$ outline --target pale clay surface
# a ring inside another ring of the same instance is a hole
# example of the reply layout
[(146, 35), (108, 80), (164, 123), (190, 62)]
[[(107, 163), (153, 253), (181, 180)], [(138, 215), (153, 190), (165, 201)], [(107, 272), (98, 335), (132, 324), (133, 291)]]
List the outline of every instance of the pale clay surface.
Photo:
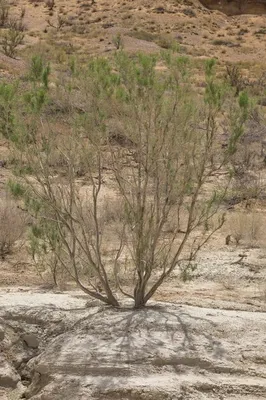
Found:
[[(140, 311), (127, 309), (115, 310), (87, 302), (88, 298), (77, 292), (70, 294), (36, 293), (5, 293), (3, 290), (0, 296), (1, 306), (0, 315), (6, 322), (6, 338), (1, 342), (9, 356), (9, 363), (13, 350), (13, 365), (19, 364), (20, 353), (26, 350), (14, 337), (19, 335), (18, 331), (14, 333), (18, 325), (24, 332), (36, 334), (40, 341), (40, 347), (32, 357), (25, 368), (30, 373), (32, 382), (26, 392), (26, 397), (34, 400), (117, 399), (212, 399), (237, 400), (266, 399), (266, 313), (203, 308), (166, 303), (151, 303), (150, 307)], [(11, 400), (12, 391), (4, 390)], [(18, 390), (14, 394), (23, 392), (23, 387)], [(20, 371), (23, 377), (28, 373)], [(9, 347), (5, 344), (9, 339)]]

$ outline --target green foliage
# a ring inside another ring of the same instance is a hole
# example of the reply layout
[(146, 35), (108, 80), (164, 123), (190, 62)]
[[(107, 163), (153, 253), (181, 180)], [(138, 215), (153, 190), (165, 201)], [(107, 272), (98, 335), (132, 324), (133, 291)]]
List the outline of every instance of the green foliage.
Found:
[(196, 270), (198, 266), (196, 263), (189, 262), (189, 263), (182, 268), (181, 269), (181, 278), (183, 282), (188, 282), (192, 281), (193, 277), (193, 274)]
[(214, 59), (210, 59), (206, 61), (205, 66), (205, 73), (207, 78), (211, 78), (213, 77), (215, 72), (214, 69), (216, 64), (216, 60)]
[(211, 59), (206, 62), (205, 67), (206, 86), (205, 93), (205, 101), (209, 106), (218, 110), (220, 110), (224, 100), (225, 100), (226, 90), (226, 86), (222, 83), (219, 82), (216, 77), (215, 70), (216, 61), (213, 59)]
[(248, 118), (249, 114), (250, 101), (247, 92), (241, 92), (238, 97), (238, 107), (232, 110), (231, 121), (231, 127), (232, 133), (229, 139), (228, 148), (228, 152), (231, 156), (236, 153), (237, 149), (237, 145), (240, 139), (244, 134), (245, 128), (245, 124)]
[(10, 180), (9, 180), (7, 184), (7, 186), (9, 190), (12, 195), (13, 196), (18, 199), (23, 197), (24, 196), (26, 192), (26, 188), (20, 183), (16, 181)]
[(44, 219), (42, 220), (36, 220), (36, 223), (32, 226), (28, 236), (29, 244), (29, 252), (32, 258), (35, 262), (38, 269), (49, 270), (54, 283), (56, 285), (58, 284), (57, 279), (59, 262), (58, 255), (61, 251), (62, 246), (62, 242), (61, 238), (59, 234), (58, 226), (54, 223), (50, 221)]
[(11, 84), (1, 83), (0, 86), (0, 132), (2, 136), (6, 138), (11, 139), (14, 134), (15, 128), (15, 113), (16, 101), (15, 103), (17, 92), (17, 84)]
[(249, 104), (249, 97), (247, 93), (248, 92), (242, 92), (241, 94), (240, 92), (239, 99), (239, 106), (244, 110), (245, 114), (247, 113)]
[(169, 80), (170, 80), (172, 85), (177, 85), (181, 82), (185, 83), (185, 82), (189, 80), (190, 76), (191, 63), (189, 58), (187, 56), (176, 54), (172, 51), (162, 51), (161, 54), (162, 59), (171, 73), (169, 76)]
[(51, 72), (49, 63), (45, 63), (44, 59), (41, 56), (37, 55), (32, 57), (31, 62), (29, 77), (32, 82), (36, 85), (38, 84), (42, 85), (45, 89), (48, 89), (50, 72)]
[(121, 33), (119, 33), (115, 35), (112, 39), (112, 41), (116, 49), (119, 50), (123, 49), (124, 45), (123, 41), (123, 37), (122, 37)]
[(30, 109), (33, 113), (40, 113), (40, 112), (47, 101), (47, 91), (43, 87), (32, 90), (24, 95), (24, 99), (27, 105), (29, 105)]
[(30, 242), (30, 252), (34, 258), (38, 253), (39, 257), (44, 252), (46, 256), (50, 251), (55, 251), (58, 246), (60, 246), (60, 237), (59, 233), (58, 228), (55, 223), (46, 220), (42, 220), (32, 226), (30, 232), (29, 236)]
[(32, 83), (32, 89), (24, 94), (24, 98), (25, 104), (29, 107), (29, 111), (30, 111), (34, 114), (39, 114), (45, 105), (48, 101), (49, 79), (51, 71), (49, 63), (46, 63), (42, 57), (38, 55), (32, 57), (30, 67), (29, 78)]
[(40, 199), (36, 198), (36, 196), (34, 197), (32, 193), (30, 195), (28, 190), (24, 195), (24, 203), (28, 210), (36, 216), (37, 216), (40, 211), (42, 210), (43, 206), (43, 205)]
[(180, 46), (178, 42), (170, 35), (159, 35), (156, 41), (156, 42), (161, 48), (165, 49), (169, 49), (175, 52), (181, 51), (180, 50)]
[(27, 185), (21, 183), (17, 181), (11, 180), (9, 180), (7, 184), (8, 189), (12, 196), (17, 199), (23, 200), (26, 207), (29, 212), (34, 215), (35, 215), (36, 217), (43, 207), (41, 200), (37, 198)]
[(136, 59), (132, 60), (126, 53), (122, 52), (118, 53), (115, 59), (117, 68), (120, 76), (120, 79), (117, 78), (117, 83), (122, 82), (123, 81), (127, 86), (134, 87), (135, 90), (140, 90), (145, 87), (147, 88), (152, 86), (154, 84), (155, 72), (155, 67), (157, 60), (157, 56), (153, 55), (148, 55), (141, 53), (138, 54)]
[(92, 79), (92, 84), (91, 88), (96, 96), (105, 98), (113, 93), (113, 89), (119, 82), (119, 77), (112, 71), (112, 67), (110, 63), (107, 59), (103, 58), (98, 58), (91, 60), (88, 66), (87, 74), (87, 78)]
[[(189, 261), (193, 261), (196, 253), (223, 224), (223, 217), (212, 218), (218, 213), (227, 189), (226, 184), (222, 183), (222, 187), (206, 190), (205, 183), (219, 171), (230, 166), (230, 157), (235, 153), (249, 114), (250, 101), (246, 93), (242, 92), (237, 100), (231, 89), (217, 78), (214, 59), (206, 62), (205, 79), (206, 87), (204, 95), (198, 94), (191, 79), (192, 61), (170, 50), (158, 55), (137, 54), (133, 56), (118, 50), (112, 59), (100, 57), (91, 59), (87, 67), (78, 74), (75, 60), (70, 65), (71, 75), (67, 84), (71, 105), (78, 99), (83, 112), (69, 106), (72, 133), (58, 139), (48, 123), (45, 127), (45, 105), (49, 99), (49, 87), (50, 67), (39, 57), (33, 57), (29, 74), (31, 88), (21, 96), (22, 109), (27, 112), (21, 115), (18, 149), (22, 159), (21, 180), (25, 179), (25, 188), (9, 182), (10, 190), (15, 196), (23, 199), (26, 207), (35, 218), (30, 234), (30, 251), (36, 262), (53, 265), (53, 271), (59, 262), (87, 293), (109, 304), (118, 305), (117, 297), (112, 291), (121, 286), (119, 281), (112, 288), (114, 275), (119, 279), (119, 258), (122, 252), (130, 258), (130, 282), (134, 282), (134, 286), (127, 294), (134, 299), (136, 308), (143, 306), (184, 257)], [(120, 205), (119, 220), (114, 228), (109, 218), (107, 237), (103, 228), (104, 218), (100, 194), (106, 166), (109, 171)], [(114, 270), (110, 272), (110, 258), (105, 268), (104, 245), (109, 251), (111, 230), (116, 248), (109, 252), (115, 254), (119, 242), (120, 248), (113, 260)], [(86, 179), (89, 200), (85, 201), (77, 177), (81, 159)], [(221, 147), (220, 127), (223, 123), (228, 131), (228, 146)], [(52, 161), (55, 149), (64, 161), (56, 171)], [(102, 284), (103, 294), (97, 292), (94, 281), (90, 281), (91, 272)], [(178, 216), (172, 225), (173, 239), (167, 234), (164, 226)], [(182, 273), (183, 279), (187, 280), (195, 265), (190, 264)], [(24, 162), (35, 179), (27, 179)], [(181, 243), (173, 238), (179, 238), (181, 228), (184, 233)], [(84, 271), (88, 272), (83, 286)], [(202, 235), (195, 234), (200, 228)]]

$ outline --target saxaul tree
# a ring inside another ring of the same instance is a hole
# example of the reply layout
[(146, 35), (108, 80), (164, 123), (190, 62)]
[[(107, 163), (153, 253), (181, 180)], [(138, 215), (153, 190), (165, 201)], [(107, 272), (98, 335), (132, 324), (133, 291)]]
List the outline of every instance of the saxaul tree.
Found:
[[(187, 270), (199, 251), (222, 225), (224, 221), (221, 206), (231, 178), (229, 169), (231, 156), (237, 151), (237, 143), (244, 131), (244, 126), (248, 116), (248, 97), (244, 92), (236, 99), (215, 77), (215, 63), (212, 59), (206, 63), (205, 78), (206, 92), (198, 95), (193, 88), (188, 59), (170, 52), (164, 53), (161, 57), (141, 54), (133, 58), (120, 50), (111, 60), (100, 58), (91, 60), (87, 68), (77, 74), (75, 63), (71, 66), (72, 75), (68, 86), (68, 128), (63, 136), (57, 133), (51, 123), (46, 122), (47, 103), (45, 99), (51, 96), (47, 82), (47, 73), (38, 75), (40, 83), (34, 86), (30, 96), (26, 96), (31, 117), (27, 119), (27, 130), (23, 130), (23, 117), (14, 145), (25, 165), (30, 166), (30, 171), (21, 168), (21, 190), (16, 189), (35, 218), (31, 233), (31, 252), (37, 263), (42, 257), (51, 259), (71, 277), (83, 291), (92, 297), (112, 306), (119, 306), (121, 294), (132, 299), (136, 308), (143, 307), (175, 269)], [(225, 172), (223, 182), (210, 186), (208, 182), (221, 171)], [(227, 143), (221, 143), (221, 126), (227, 126)], [(108, 189), (112, 196), (106, 196)], [(46, 85), (42, 80), (46, 75)]]

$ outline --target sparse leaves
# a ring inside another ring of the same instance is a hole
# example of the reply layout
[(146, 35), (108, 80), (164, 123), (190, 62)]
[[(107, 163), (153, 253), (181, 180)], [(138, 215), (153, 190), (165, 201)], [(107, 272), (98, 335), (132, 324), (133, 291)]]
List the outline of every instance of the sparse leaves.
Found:
[(7, 23), (9, 18), (9, 14), (10, 6), (8, 0), (0, 0), (0, 27), (5, 27)]
[[(245, 122), (248, 116), (249, 102), (246, 93), (241, 93), (238, 100), (216, 79), (214, 59), (206, 64), (206, 90), (204, 98), (196, 94), (191, 85), (188, 59), (168, 51), (159, 60), (158, 56), (141, 54), (133, 59), (120, 50), (111, 61), (104, 58), (93, 58), (86, 69), (75, 75), (75, 91), (70, 91), (69, 96), (79, 95), (82, 112), (71, 107), (71, 118), (74, 123), (69, 133), (62, 138), (50, 129), (49, 122), (45, 123), (44, 107), (49, 94), (49, 68), (39, 57), (32, 60), (30, 77), (33, 89), (23, 97), (31, 111), (32, 125), (27, 121), (27, 132), (31, 126), (34, 136), (32, 141), (27, 142), (27, 152), (23, 151), (23, 157), (31, 168), (34, 179), (29, 179), (25, 172), (22, 177), (27, 189), (22, 195), (28, 209), (35, 217), (35, 223), (31, 233), (31, 252), (36, 261), (45, 260), (57, 268), (59, 264), (82, 290), (91, 296), (114, 306), (118, 305), (117, 289), (124, 295), (133, 299), (136, 308), (144, 306), (173, 271), (180, 266), (185, 280), (198, 252), (224, 223), (224, 216), (220, 211), (231, 177), (228, 173), (224, 182), (206, 193), (207, 181), (229, 165), (231, 156), (236, 150), (237, 143), (243, 132)], [(107, 169), (112, 182), (113, 197), (107, 201), (119, 204), (119, 217), (107, 210), (104, 189)], [(228, 130), (227, 146), (221, 148), (219, 125), (222, 120)], [(60, 168), (55, 172), (52, 166), (55, 153), (61, 157)], [(156, 68), (158, 61), (166, 63), (167, 71), (160, 73)], [(77, 178), (80, 174), (81, 167), (85, 185), (81, 187)], [(175, 223), (171, 225), (171, 234), (167, 233), (168, 222), (173, 222), (173, 215)], [(21, 134), (22, 145), (25, 139)]]
[(25, 233), (26, 221), (25, 217), (21, 211), (17, 208), (16, 204), (8, 199), (1, 199), (0, 204), (0, 224), (1, 228), (0, 231), (0, 257), (3, 259), (12, 252), (16, 243), (22, 238), (24, 233)]
[(116, 34), (113, 38), (112, 41), (116, 49), (119, 50), (123, 49), (124, 45), (123, 40), (121, 33)]
[(10, 84), (2, 83), (0, 86), (0, 132), (2, 136), (8, 139), (12, 139), (14, 133), (15, 127), (15, 99), (17, 88), (15, 84)]
[(5, 55), (12, 58), (15, 58), (17, 54), (17, 48), (23, 43), (24, 37), (24, 33), (20, 31), (18, 31), (14, 29), (10, 29), (3, 35), (2, 42), (2, 48)]
[(49, 18), (47, 21), (49, 26), (52, 26), (50, 27), (57, 29), (55, 30), (60, 31), (63, 27), (64, 26), (65, 26), (66, 22), (65, 18), (62, 15), (58, 14), (57, 13), (57, 17), (55, 22), (53, 24)]

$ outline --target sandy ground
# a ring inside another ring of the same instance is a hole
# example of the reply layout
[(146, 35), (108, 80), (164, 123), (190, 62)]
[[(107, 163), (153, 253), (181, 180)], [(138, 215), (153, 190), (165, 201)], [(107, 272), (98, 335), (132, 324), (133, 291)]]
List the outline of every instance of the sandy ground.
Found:
[[(220, 232), (200, 254), (197, 261), (198, 265), (189, 282), (181, 283), (178, 271), (163, 285), (145, 310), (136, 312), (128, 309), (131, 304), (125, 303), (125, 308), (113, 310), (89, 299), (87, 295), (77, 290), (61, 291), (47, 286), (34, 269), (23, 263), (12, 265), (12, 258), (1, 265), (0, 314), (0, 386), (6, 383), (7, 375), (13, 387), (0, 389), (0, 394), (4, 400), (20, 399), (23, 393), (32, 400), (55, 400), (120, 399), (124, 400), (151, 399), (196, 399), (251, 400), (264, 399), (266, 395), (266, 357), (264, 350), (266, 340), (265, 251), (263, 246), (225, 246), (224, 241), (224, 232)], [(25, 334), (38, 341), (37, 349), (29, 347), (23, 338)], [(5, 338), (1, 342), (1, 331), (5, 331)]]
[[(19, 56), (26, 61), (30, 52), (41, 52), (60, 64), (64, 64), (68, 55), (74, 54), (81, 56), (100, 53), (107, 53), (114, 50), (113, 37), (120, 32), (124, 38), (124, 46), (127, 51), (158, 51), (165, 47), (172, 41), (180, 44), (183, 53), (199, 58), (216, 57), (222, 62), (239, 62), (243, 64), (243, 68), (253, 68), (253, 73), (262, 72), (265, 61), (265, 34), (264, 30), (266, 19), (265, 15), (241, 15), (229, 16), (217, 11), (211, 11), (203, 6), (198, 0), (188, 1), (170, 1), (163, 5), (158, 1), (153, 2), (136, 0), (131, 1), (113, 0), (108, 2), (104, 0), (97, 0), (92, 6), (89, 1), (57, 0), (53, 10), (49, 11), (44, 2), (31, 2), (24, 0), (19, 0), (11, 4), (11, 15), (19, 16), (22, 9), (26, 10), (24, 20), (26, 29), (24, 43), (21, 48)], [(14, 63), (9, 65), (3, 60), (4, 69), (11, 69), (12, 73), (16, 73)], [(59, 17), (63, 20), (63, 25), (59, 28)], [(2, 65), (0, 58), (0, 70)]]

